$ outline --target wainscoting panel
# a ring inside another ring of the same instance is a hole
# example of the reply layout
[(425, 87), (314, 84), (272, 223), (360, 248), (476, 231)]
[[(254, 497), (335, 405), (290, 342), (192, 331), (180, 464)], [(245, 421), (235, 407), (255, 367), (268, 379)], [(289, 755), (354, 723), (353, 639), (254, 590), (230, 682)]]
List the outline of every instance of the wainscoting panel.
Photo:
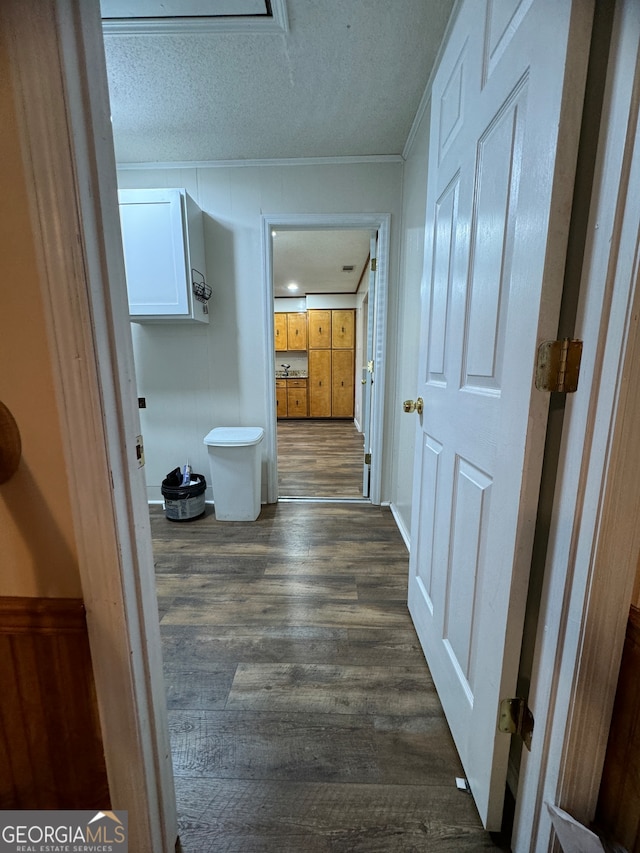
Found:
[(608, 745), (602, 779), (598, 809), (598, 823), (604, 828), (611, 839), (623, 845), (631, 853), (640, 853), (640, 626), (640, 609), (632, 606), (629, 619)]
[(60, 599), (0, 597), (0, 783), (0, 809), (103, 809), (109, 807), (109, 796), (83, 602), (78, 599)]

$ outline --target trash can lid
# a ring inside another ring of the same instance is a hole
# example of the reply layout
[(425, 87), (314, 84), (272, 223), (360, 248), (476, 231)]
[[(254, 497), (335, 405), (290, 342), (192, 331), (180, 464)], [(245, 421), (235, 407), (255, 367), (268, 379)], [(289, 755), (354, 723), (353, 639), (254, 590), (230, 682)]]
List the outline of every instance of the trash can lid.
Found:
[(211, 430), (204, 438), (204, 444), (211, 446), (246, 446), (258, 444), (264, 438), (264, 429), (259, 427), (219, 427)]

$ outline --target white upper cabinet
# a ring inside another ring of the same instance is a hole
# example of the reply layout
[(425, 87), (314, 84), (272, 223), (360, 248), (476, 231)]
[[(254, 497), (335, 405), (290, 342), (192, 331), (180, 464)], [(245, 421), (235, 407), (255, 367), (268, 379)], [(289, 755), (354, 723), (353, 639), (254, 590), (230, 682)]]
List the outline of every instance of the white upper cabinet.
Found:
[(209, 319), (206, 297), (211, 295), (206, 282), (202, 212), (184, 189), (119, 190), (119, 203), (130, 317), (134, 322), (195, 321), (208, 323)]

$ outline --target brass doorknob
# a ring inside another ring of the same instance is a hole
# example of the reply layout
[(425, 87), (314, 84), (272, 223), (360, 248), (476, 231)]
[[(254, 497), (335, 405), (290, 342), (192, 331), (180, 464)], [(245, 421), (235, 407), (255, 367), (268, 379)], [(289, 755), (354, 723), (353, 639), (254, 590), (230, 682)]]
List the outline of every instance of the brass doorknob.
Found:
[(424, 403), (422, 397), (418, 397), (415, 401), (411, 400), (405, 400), (403, 403), (403, 411), (406, 413), (411, 413), (415, 411), (422, 416)]

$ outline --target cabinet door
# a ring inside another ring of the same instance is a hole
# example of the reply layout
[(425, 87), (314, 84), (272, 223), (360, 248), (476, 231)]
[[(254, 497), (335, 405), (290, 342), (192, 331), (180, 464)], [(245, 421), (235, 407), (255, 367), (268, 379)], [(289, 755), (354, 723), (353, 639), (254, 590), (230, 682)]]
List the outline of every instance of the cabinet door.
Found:
[(276, 380), (276, 400), (277, 418), (283, 418), (287, 417), (287, 387), (286, 380)]
[(309, 351), (308, 365), (309, 373), (308, 383), (309, 403), (309, 418), (320, 418), (331, 417), (331, 349), (318, 349)]
[(298, 313), (287, 313), (287, 325), (288, 347), (289, 351), (298, 350), (307, 351), (307, 316), (305, 311)]
[[(209, 322), (206, 280), (204, 261), (204, 242), (201, 210), (183, 189), (150, 189), (146, 190), (120, 190), (118, 196), (130, 316), (135, 322), (182, 321)], [(205, 301), (197, 300), (193, 291), (195, 282), (200, 286), (198, 296)]]
[(314, 309), (308, 312), (309, 344), (309, 349), (316, 348), (331, 348), (331, 311)]
[(332, 417), (337, 418), (353, 417), (354, 411), (354, 369), (353, 350), (333, 350), (332, 355)]
[(281, 351), (285, 351), (288, 349), (287, 340), (287, 313), (274, 313), (274, 332), (275, 348), (276, 352)]
[(355, 322), (353, 309), (348, 309), (344, 310), (332, 310), (332, 348), (348, 348), (353, 349), (355, 344)]
[(183, 230), (182, 200), (179, 191), (170, 189), (165, 191), (120, 192), (120, 214), (130, 314), (134, 316), (145, 315), (186, 316), (189, 312), (189, 299)]
[(298, 380), (290, 380), (287, 384), (287, 409), (289, 418), (307, 418), (307, 392), (306, 381)]

